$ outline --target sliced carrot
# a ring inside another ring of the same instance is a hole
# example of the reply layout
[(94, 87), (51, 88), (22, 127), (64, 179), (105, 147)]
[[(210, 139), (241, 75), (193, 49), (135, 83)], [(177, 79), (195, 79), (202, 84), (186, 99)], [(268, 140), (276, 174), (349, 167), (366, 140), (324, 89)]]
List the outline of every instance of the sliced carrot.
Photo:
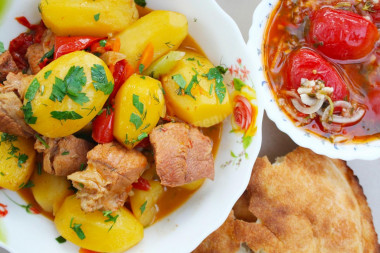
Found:
[[(154, 47), (152, 43), (149, 43), (143, 52), (138, 65), (137, 64), (137, 68), (136, 72), (139, 73), (140, 73), (144, 70), (148, 68), (151, 64), (153, 60), (154, 52)], [(139, 70), (141, 70), (140, 68), (141, 64), (144, 67), (142, 71)]]
[(136, 72), (135, 71), (134, 67), (127, 62), (127, 63), (124, 70), (125, 76), (125, 80), (126, 80), (132, 75)]
[(120, 50), (121, 45), (120, 38), (116, 38), (113, 44), (113, 46), (112, 51), (119, 52)]
[(98, 253), (98, 252), (86, 249), (82, 248), (80, 248), (79, 253)]
[(109, 65), (108, 67), (112, 74), (115, 70), (115, 65), (113, 64)]

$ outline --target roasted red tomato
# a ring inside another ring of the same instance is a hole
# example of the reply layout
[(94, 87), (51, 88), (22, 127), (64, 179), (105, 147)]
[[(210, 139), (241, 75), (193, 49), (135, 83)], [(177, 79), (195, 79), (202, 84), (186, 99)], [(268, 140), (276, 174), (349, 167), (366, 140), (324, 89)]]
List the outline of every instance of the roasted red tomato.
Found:
[(376, 42), (379, 36), (375, 25), (364, 17), (349, 11), (327, 8), (323, 8), (316, 11), (311, 15), (310, 21), (310, 29), (306, 40), (317, 48), (316, 49), (332, 59), (341, 60), (353, 60), (362, 58), (369, 54), (373, 49)]
[(380, 88), (378, 88), (373, 90), (368, 94), (368, 96), (370, 103), (372, 108), (371, 108), (374, 113), (380, 117)]
[(290, 90), (299, 88), (301, 84), (301, 79), (305, 78), (309, 80), (320, 80), (324, 81), (326, 86), (334, 88), (333, 94), (331, 98), (335, 101), (336, 100), (343, 100), (344, 98), (348, 98), (349, 94), (345, 83), (336, 68), (330, 63), (322, 57), (317, 53), (312, 50), (305, 48), (303, 48), (292, 52), (289, 57), (287, 63), (287, 79), (286, 88)]

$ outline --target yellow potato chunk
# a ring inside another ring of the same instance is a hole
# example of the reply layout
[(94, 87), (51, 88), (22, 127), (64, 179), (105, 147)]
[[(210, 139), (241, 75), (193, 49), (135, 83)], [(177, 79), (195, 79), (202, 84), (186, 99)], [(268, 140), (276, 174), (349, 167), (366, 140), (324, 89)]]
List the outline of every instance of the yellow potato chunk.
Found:
[(73, 193), (73, 191), (69, 190), (70, 184), (66, 177), (62, 177), (53, 175), (47, 173), (42, 170), (35, 170), (31, 180), (32, 180), (35, 186), (31, 188), (34, 198), (44, 211), (49, 212), (55, 214), (64, 200), (67, 196)]
[(151, 187), (149, 191), (145, 191), (136, 189), (134, 189), (134, 195), (130, 197), (130, 201), (133, 213), (135, 216), (141, 223), (145, 227), (150, 225), (154, 222), (156, 215), (157, 211), (156, 206), (158, 200), (164, 192), (163, 186), (159, 182), (150, 180), (149, 182)]
[(162, 82), (165, 92), (165, 96), (168, 106), (168, 112), (188, 123), (200, 127), (209, 127), (221, 122), (232, 112), (232, 108), (227, 89), (223, 82), (219, 80), (217, 69), (213, 65), (207, 58), (192, 52), (186, 52), (186, 54), (170, 72), (162, 77)]
[(205, 180), (206, 179), (200, 179), (195, 181), (194, 181), (190, 183), (180, 186), (180, 187), (191, 191), (195, 191), (196, 190), (202, 186)]
[(77, 51), (63, 56), (52, 62), (37, 74), (30, 84), (25, 96), (23, 109), (26, 122), (36, 131), (42, 135), (52, 138), (64, 137), (72, 134), (78, 131), (87, 125), (97, 114), (102, 108), (112, 91), (114, 87), (112, 74), (103, 61), (97, 57), (87, 52)]
[(0, 142), (0, 187), (2, 187), (11, 190), (16, 191), (23, 187), (28, 181), (35, 167), (36, 154), (34, 148), (34, 141), (30, 139), (26, 139), (19, 137), (0, 132), (1, 139)]
[(41, 16), (46, 26), (52, 30), (57, 36), (82, 36), (86, 35), (90, 36), (105, 37), (112, 33), (116, 33), (122, 31), (139, 17), (137, 9), (133, 0), (98, 0), (94, 1), (82, 0), (41, 0), (40, 5)]
[(162, 90), (160, 81), (154, 79), (146, 76), (134, 74), (124, 83), (118, 92), (115, 99), (114, 118), (114, 136), (118, 141), (128, 148), (132, 148), (136, 145), (150, 133), (157, 124), (160, 118), (164, 116), (166, 112), (165, 100)]
[(83, 248), (99, 252), (123, 252), (135, 245), (143, 239), (143, 227), (130, 211), (123, 207), (116, 212), (110, 213), (98, 211), (90, 213), (86, 213), (81, 210), (80, 204), (80, 200), (75, 198), (75, 196), (68, 196), (56, 214), (54, 221), (58, 232), (67, 240)]
[(186, 17), (182, 14), (170, 11), (158, 10), (160, 11), (154, 11), (143, 17), (131, 25), (125, 30), (116, 36), (120, 39), (121, 45), (120, 52), (126, 55), (126, 59), (132, 66), (137, 67), (140, 56), (149, 43), (152, 43), (154, 47), (154, 52), (153, 61), (173, 50), (177, 49), (188, 34), (188, 23)]

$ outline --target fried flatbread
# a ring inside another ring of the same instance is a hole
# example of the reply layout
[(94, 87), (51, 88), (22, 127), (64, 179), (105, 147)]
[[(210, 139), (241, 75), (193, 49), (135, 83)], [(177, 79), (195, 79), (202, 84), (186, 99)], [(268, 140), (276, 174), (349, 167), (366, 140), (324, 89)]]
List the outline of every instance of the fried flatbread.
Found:
[[(233, 238), (247, 245), (255, 252), (263, 252), (267, 253), (280, 252), (380, 252), (376, 233), (373, 225), (371, 212), (358, 180), (345, 162), (318, 155), (307, 149), (298, 148), (286, 156), (279, 159), (272, 165), (266, 157), (257, 159), (251, 177), (247, 190), (233, 209), (241, 214), (233, 223), (235, 233)], [(204, 252), (224, 252), (212, 249)], [(249, 206), (247, 207), (247, 197), (249, 197)], [(257, 218), (254, 222), (252, 217)], [(214, 237), (215, 241), (220, 240)], [(224, 236), (219, 234), (220, 238)]]

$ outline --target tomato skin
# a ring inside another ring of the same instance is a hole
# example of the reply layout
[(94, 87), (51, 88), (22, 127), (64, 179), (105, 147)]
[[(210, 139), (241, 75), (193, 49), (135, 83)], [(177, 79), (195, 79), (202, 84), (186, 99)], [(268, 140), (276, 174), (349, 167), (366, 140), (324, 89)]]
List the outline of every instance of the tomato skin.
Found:
[(354, 60), (362, 58), (369, 54), (373, 49), (376, 42), (379, 36), (376, 26), (374, 24), (363, 17), (355, 13), (343, 10), (327, 8), (322, 8), (312, 13), (309, 33), (306, 39), (311, 45), (315, 45), (316, 49), (328, 57), (338, 60)]
[(103, 144), (112, 142), (114, 138), (113, 134), (114, 120), (114, 113), (113, 108), (108, 110), (104, 109), (102, 113), (95, 118), (93, 122), (93, 127), (92, 138), (97, 142)]
[(149, 181), (141, 177), (140, 177), (137, 182), (136, 182), (132, 184), (133, 188), (145, 191), (149, 191), (151, 187)]
[(369, 93), (368, 96), (370, 103), (371, 108), (374, 113), (380, 117), (380, 87), (378, 88), (376, 88)]
[(349, 97), (349, 93), (346, 85), (336, 68), (324, 58), (314, 51), (310, 49), (304, 48), (300, 49), (292, 52), (289, 57), (287, 61), (286, 67), (287, 75), (287, 81), (284, 87), (289, 90), (295, 90), (299, 88), (301, 84), (301, 79), (305, 78), (309, 80), (321, 80), (325, 82), (326, 87), (331, 87), (335, 89), (331, 97), (334, 101), (338, 100), (342, 100)]

